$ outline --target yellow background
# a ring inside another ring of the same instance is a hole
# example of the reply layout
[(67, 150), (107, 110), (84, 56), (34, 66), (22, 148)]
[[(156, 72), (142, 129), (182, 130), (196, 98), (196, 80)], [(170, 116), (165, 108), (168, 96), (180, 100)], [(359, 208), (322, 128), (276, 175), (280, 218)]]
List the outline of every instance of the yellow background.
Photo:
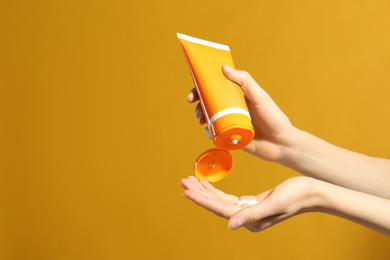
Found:
[[(187, 104), (185, 98), (193, 84), (184, 56), (176, 36), (177, 32), (229, 45), (237, 68), (247, 70), (275, 100), (295, 125), (339, 146), (374, 156), (390, 157), (390, 101), (390, 6), (389, 1), (209, 1), (124, 1), (114, 0), (4, 1), (0, 2), (0, 259), (387, 259), (390, 252), (389, 238), (353, 223), (328, 215), (313, 213), (295, 217), (256, 235), (245, 230), (228, 231), (227, 222), (200, 208), (183, 197), (178, 180), (192, 174), (192, 166), (197, 156), (212, 145), (193, 116), (194, 105)], [(235, 166), (230, 176), (215, 185), (224, 191), (238, 195), (256, 194), (269, 189), (297, 173), (278, 165), (261, 161), (241, 151), (233, 152)]]

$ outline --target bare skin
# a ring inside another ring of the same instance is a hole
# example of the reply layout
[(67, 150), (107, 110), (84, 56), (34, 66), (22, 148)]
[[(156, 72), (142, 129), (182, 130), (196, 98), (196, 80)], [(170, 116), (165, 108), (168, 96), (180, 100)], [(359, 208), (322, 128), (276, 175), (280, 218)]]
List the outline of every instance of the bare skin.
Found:
[[(255, 136), (252, 142), (242, 150), (263, 160), (275, 162), (295, 170), (307, 176), (294, 177), (285, 181), (273, 189), (247, 198), (256, 198), (260, 203), (252, 206), (246, 205), (239, 207), (236, 203), (238, 198), (215, 189), (212, 185), (205, 181), (198, 182), (194, 176), (182, 180), (181, 184), (186, 190), (183, 194), (194, 202), (220, 216), (229, 219), (229, 229), (235, 229), (243, 226), (253, 232), (259, 231), (298, 214), (313, 211), (324, 212), (345, 218), (383, 233), (389, 236), (390, 230), (390, 222), (383, 216), (390, 216), (390, 160), (372, 157), (343, 149), (326, 142), (308, 133), (295, 128), (287, 117), (270, 97), (247, 72), (234, 69), (224, 65), (221, 70), (227, 78), (241, 86), (247, 102), (255, 132)], [(201, 125), (206, 123), (199, 103), (195, 109), (195, 116)], [(199, 101), (194, 88), (187, 97), (187, 102), (192, 103)], [(205, 132), (206, 136), (211, 137), (206, 127)], [(337, 193), (342, 197), (334, 197)]]
[[(377, 231), (386, 235), (390, 236), (390, 201), (385, 199), (368, 194), (348, 189), (311, 178), (303, 176), (295, 177), (288, 179), (272, 189), (259, 194), (255, 196), (245, 196), (239, 197), (225, 193), (215, 188), (208, 182), (204, 180), (198, 181), (194, 176), (190, 176), (181, 180), (180, 183), (185, 189), (183, 195), (200, 206), (217, 215), (229, 220), (228, 227), (232, 230), (243, 227), (253, 232), (257, 232), (262, 231), (276, 224), (302, 213), (311, 212), (321, 212), (330, 214), (344, 218)], [(236, 202), (243, 199), (250, 200), (256, 200), (260, 202), (255, 205), (245, 204), (239, 207)]]

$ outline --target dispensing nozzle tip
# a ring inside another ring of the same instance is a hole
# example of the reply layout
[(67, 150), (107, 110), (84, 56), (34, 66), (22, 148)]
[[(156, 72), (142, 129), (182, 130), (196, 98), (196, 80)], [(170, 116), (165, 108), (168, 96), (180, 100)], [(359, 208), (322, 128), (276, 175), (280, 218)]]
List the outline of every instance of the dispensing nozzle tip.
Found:
[(235, 146), (238, 142), (238, 139), (233, 139), (232, 142)]

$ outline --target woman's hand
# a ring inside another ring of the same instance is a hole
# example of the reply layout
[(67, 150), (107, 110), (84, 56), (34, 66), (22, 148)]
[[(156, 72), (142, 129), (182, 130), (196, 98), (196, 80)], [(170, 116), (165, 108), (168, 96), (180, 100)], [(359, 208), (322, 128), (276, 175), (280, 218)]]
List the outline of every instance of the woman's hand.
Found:
[[(294, 177), (289, 179), (272, 189), (255, 196), (243, 196), (239, 198), (233, 195), (227, 194), (213, 187), (209, 182), (202, 180), (199, 182), (194, 176), (190, 176), (179, 183), (186, 189), (183, 195), (204, 208), (223, 218), (229, 219), (229, 229), (236, 229), (240, 227), (244, 227), (253, 232), (258, 232), (298, 214), (314, 210), (319, 204), (319, 199), (312, 186), (316, 180), (306, 177)], [(240, 200), (256, 200), (260, 202), (255, 205), (244, 204), (240, 207), (236, 202)]]
[[(243, 90), (251, 117), (253, 126), (255, 131), (255, 136), (251, 143), (246, 146), (243, 150), (264, 160), (276, 162), (281, 158), (284, 146), (288, 145), (292, 139), (296, 129), (292, 125), (287, 117), (279, 108), (271, 98), (256, 82), (247, 71), (236, 70), (226, 65), (222, 65), (222, 73), (230, 80), (239, 85)], [(200, 124), (205, 124), (206, 121), (199, 103), (198, 103), (195, 110), (195, 115)], [(187, 97), (187, 101), (191, 103), (198, 101), (198, 97), (195, 89), (192, 89)], [(211, 136), (206, 127), (205, 134), (209, 137)]]
[(229, 229), (233, 230), (243, 226), (253, 232), (258, 232), (263, 230), (296, 215), (306, 212), (313, 211), (319, 207), (320, 203), (320, 198), (316, 193), (314, 187), (316, 180), (306, 177), (301, 176), (288, 179), (272, 189), (255, 196), (260, 203), (241, 210), (237, 212), (229, 218)]
[[(239, 198), (235, 196), (227, 194), (215, 188), (209, 183), (203, 180), (199, 182), (193, 175), (189, 177), (181, 180), (180, 183), (185, 189), (183, 195), (204, 208), (216, 214), (229, 220), (228, 227), (233, 230), (242, 227), (244, 227), (253, 232), (258, 232), (296, 215), (307, 212), (321, 212), (330, 214), (347, 219), (356, 223), (377, 231), (390, 237), (390, 200), (364, 193), (348, 189), (312, 178), (301, 176), (288, 179), (274, 188), (255, 196), (243, 196)], [(258, 204), (252, 205), (244, 203), (241, 207), (236, 204), (240, 200), (257, 200)]]

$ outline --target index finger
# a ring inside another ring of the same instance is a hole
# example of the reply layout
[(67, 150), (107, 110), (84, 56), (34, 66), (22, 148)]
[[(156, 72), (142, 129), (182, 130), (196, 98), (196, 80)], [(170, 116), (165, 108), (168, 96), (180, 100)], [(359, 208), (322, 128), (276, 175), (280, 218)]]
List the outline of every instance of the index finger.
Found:
[(187, 102), (192, 103), (193, 103), (199, 100), (197, 93), (195, 88), (193, 88), (187, 96)]

